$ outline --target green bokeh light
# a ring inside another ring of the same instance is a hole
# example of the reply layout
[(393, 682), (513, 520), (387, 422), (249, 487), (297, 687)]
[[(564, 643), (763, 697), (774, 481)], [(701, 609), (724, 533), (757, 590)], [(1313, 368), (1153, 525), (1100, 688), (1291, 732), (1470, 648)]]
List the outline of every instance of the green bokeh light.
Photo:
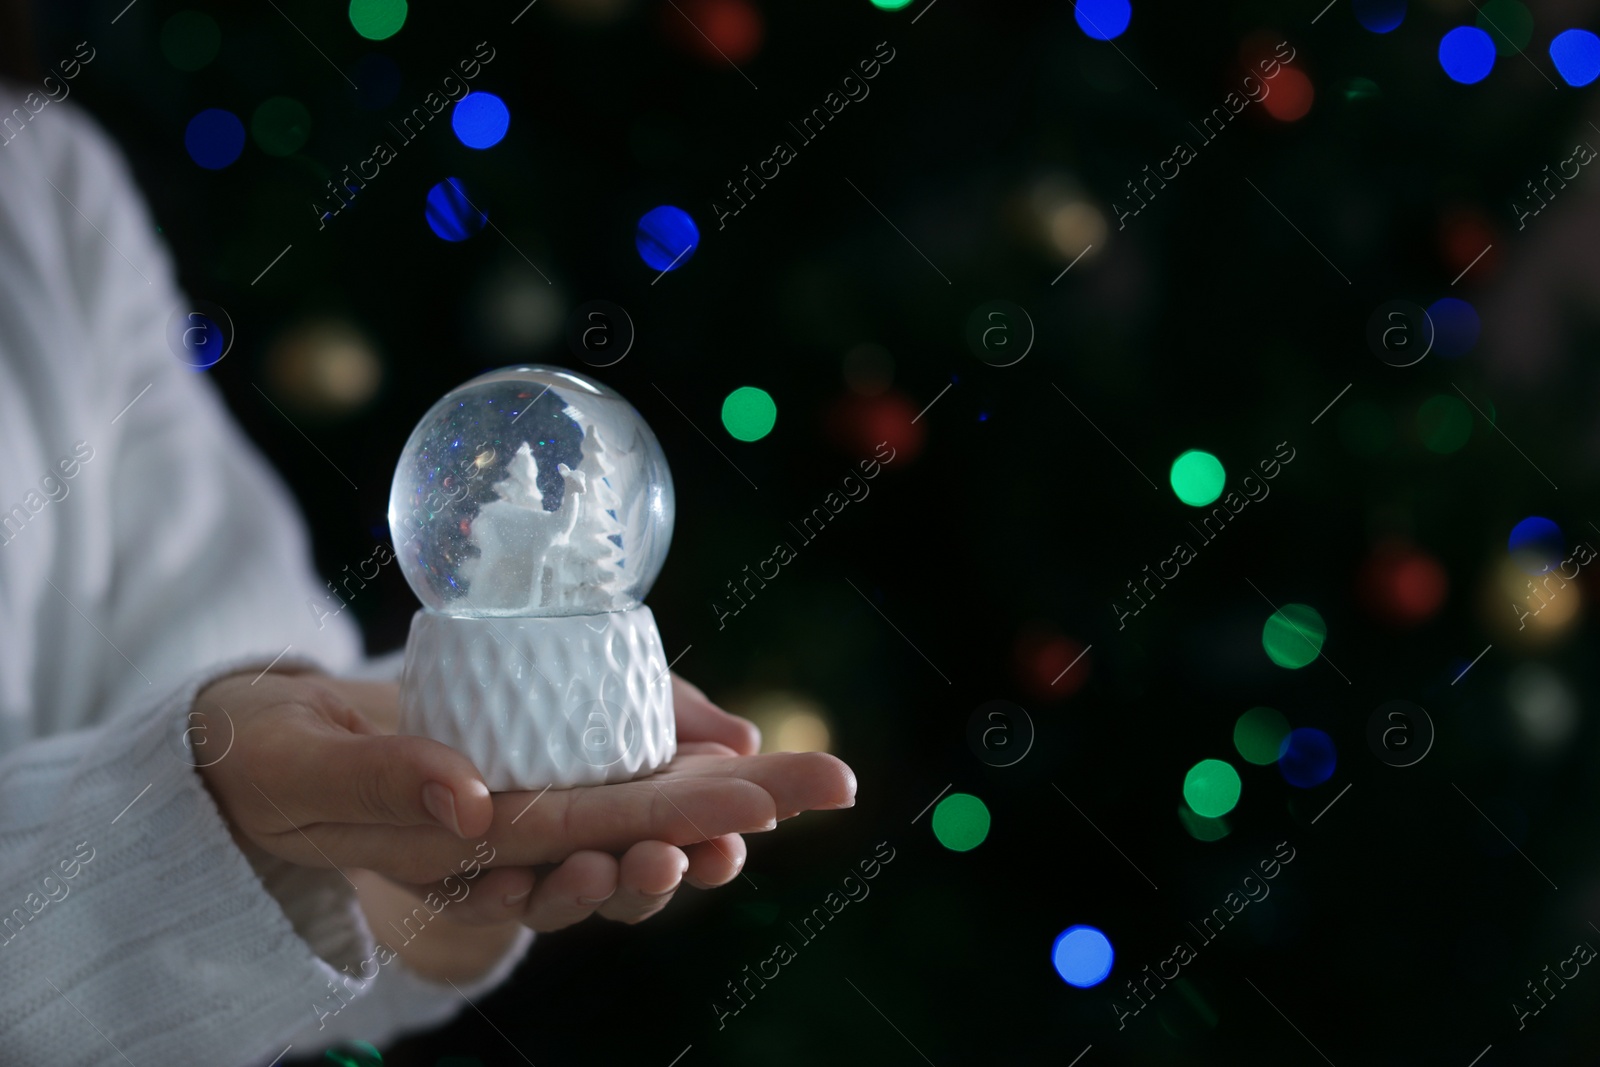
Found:
[(1193, 766), (1184, 777), (1183, 792), (1185, 801), (1195, 814), (1210, 819), (1216, 819), (1233, 810), (1240, 798), (1242, 783), (1236, 770), (1227, 762), (1215, 759), (1205, 759)]
[(273, 97), (258, 106), (251, 120), (251, 133), (258, 146), (269, 155), (288, 156), (298, 151), (310, 137), (311, 118), (307, 109), (297, 101), (287, 97)]
[(1534, 16), (1525, 5), (1514, 0), (1489, 0), (1477, 9), (1476, 26), (1490, 35), (1494, 42), (1497, 54), (1502, 56), (1520, 53), (1532, 39), (1534, 28)]
[(1359, 458), (1376, 459), (1388, 452), (1395, 436), (1393, 420), (1386, 410), (1369, 401), (1356, 401), (1346, 408), (1339, 418), (1338, 430), (1340, 439), (1347, 451)]
[(408, 12), (407, 0), (351, 0), (349, 7), (349, 20), (358, 34), (372, 40), (384, 40), (399, 32), (406, 20)]
[(1226, 478), (1225, 471), (1220, 461), (1212, 454), (1198, 450), (1190, 450), (1181, 454), (1172, 465), (1169, 478), (1173, 490), (1182, 502), (1197, 507), (1209, 505), (1222, 494)]
[(975, 848), (986, 839), (991, 825), (990, 813), (981, 800), (969, 794), (956, 793), (945, 797), (936, 807), (933, 814), (932, 826), (935, 836), (944, 847), (953, 851), (964, 852)]
[(873, 6), (881, 10), (899, 10), (909, 5), (912, 0), (872, 0)]
[(1468, 406), (1455, 396), (1440, 394), (1429, 398), (1419, 407), (1417, 415), (1417, 429), (1422, 442), (1430, 451), (1441, 454), (1449, 454), (1457, 451), (1466, 444), (1471, 435), (1473, 415)]
[(1263, 766), (1275, 763), (1278, 759), (1282, 742), (1290, 731), (1289, 724), (1283, 715), (1274, 709), (1267, 707), (1254, 707), (1242, 714), (1236, 722), (1233, 735), (1234, 744), (1241, 757), (1250, 763)]
[(1323, 619), (1315, 609), (1307, 605), (1291, 603), (1274, 612), (1265, 623), (1262, 636), (1263, 649), (1275, 664), (1290, 669), (1305, 667), (1316, 659), (1326, 638), (1327, 628)]
[(777, 409), (772, 397), (762, 389), (746, 386), (735, 390), (727, 396), (723, 404), (721, 415), (724, 426), (734, 438), (747, 442), (759, 440), (769, 434), (775, 425)]
[(328, 1049), (324, 1054), (322, 1061), (344, 1067), (380, 1067), (384, 1059), (378, 1049), (369, 1043), (362, 1041), (354, 1041)]
[(1354, 103), (1363, 103), (1377, 100), (1381, 98), (1381, 91), (1376, 81), (1363, 77), (1355, 77), (1345, 84), (1343, 94), (1346, 101)]
[(174, 13), (163, 25), (159, 37), (159, 46), (165, 59), (177, 69), (191, 72), (200, 70), (214, 60), (220, 51), (221, 33), (219, 26), (211, 16), (200, 11), (187, 10)]
[(1197, 840), (1208, 842), (1219, 840), (1231, 833), (1231, 828), (1225, 818), (1209, 818), (1196, 814), (1187, 805), (1181, 804), (1176, 807), (1179, 818), (1186, 831)]

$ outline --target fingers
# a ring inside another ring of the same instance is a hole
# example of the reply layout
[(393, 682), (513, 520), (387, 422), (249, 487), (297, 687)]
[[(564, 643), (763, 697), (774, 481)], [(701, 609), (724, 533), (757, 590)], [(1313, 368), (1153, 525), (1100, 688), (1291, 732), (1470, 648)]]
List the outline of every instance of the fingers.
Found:
[(683, 742), (711, 741), (725, 745), (739, 755), (753, 755), (759, 752), (761, 740), (760, 731), (753, 723), (733, 715), (717, 707), (696, 687), (674, 674), (671, 680), (678, 741)]
[(854, 805), (856, 786), (855, 773), (839, 759), (824, 753), (782, 753), (731, 758), (691, 754), (676, 759), (653, 779), (663, 782), (735, 776), (753, 782), (765, 790), (775, 803), (775, 813), (844, 808)]
[(605, 852), (582, 851), (570, 856), (537, 884), (523, 909), (522, 922), (536, 931), (549, 932), (567, 927), (585, 919), (615, 894), (618, 887), (618, 860)]
[(227, 727), (238, 730), (231, 756), (203, 770), (209, 784), (224, 800), (229, 816), (252, 836), (295, 834), (296, 829), (319, 823), (369, 823), (396, 826), (441, 826), (457, 837), (476, 837), (486, 831), (494, 813), (487, 788), (471, 760), (447, 746), (425, 738), (384, 735), (333, 686), (303, 680), (267, 677), (259, 694), (219, 685), (207, 691), (209, 699), (195, 703), (202, 717), (227, 708), (255, 699), (258, 709)]
[(513, 826), (509, 821), (530, 794), (498, 794), (493, 797), (498, 812), (489, 839), (498, 846), (513, 857), (533, 852), (532, 863), (553, 862), (581, 848), (620, 853), (641, 840), (656, 840), (671, 845), (691, 844), (728, 833), (760, 832), (775, 827), (777, 810), (772, 796), (756, 782), (732, 774), (662, 780), (655, 777), (603, 786), (551, 791)]
[(743, 838), (736, 834), (728, 834), (709, 841), (687, 846), (683, 850), (688, 857), (689, 867), (683, 879), (695, 888), (708, 889), (726, 884), (738, 876), (746, 860), (747, 848)]
[(521, 867), (504, 867), (482, 872), (479, 877), (473, 879), (452, 875), (428, 885), (403, 887), (415, 898), (442, 910), (442, 917), (459, 924), (470, 926), (491, 926), (521, 920), (536, 881), (533, 870)]
[(740, 753), (723, 744), (715, 742), (684, 742), (680, 739), (676, 752), (676, 757), (692, 755), (704, 755), (730, 757), (740, 756)]
[(632, 846), (621, 858), (616, 893), (597, 910), (602, 917), (631, 924), (640, 922), (662, 910), (670, 901), (689, 867), (689, 859), (681, 849), (656, 841), (643, 841)]
[(610, 785), (559, 790), (492, 794), (493, 824), (476, 847), (445, 830), (429, 826), (404, 827), (329, 823), (303, 827), (303, 835), (291, 830), (276, 842), (287, 859), (313, 866), (354, 866), (376, 870), (395, 880), (412, 884), (431, 883), (455, 872), (476, 873), (474, 865), (534, 867), (559, 862), (582, 850), (622, 853), (639, 841), (652, 840), (683, 846), (727, 834), (766, 831), (776, 826), (774, 799), (759, 786), (743, 778), (708, 776), (669, 781), (647, 779)]
[(489, 791), (471, 760), (440, 742), (413, 736), (355, 735), (330, 728), (309, 733), (285, 731), (257, 743), (260, 757), (249, 764), (257, 770), (252, 782), (282, 817), (300, 828), (313, 823), (381, 824), (391, 826), (438, 826), (459, 838), (481, 837), (495, 815)]

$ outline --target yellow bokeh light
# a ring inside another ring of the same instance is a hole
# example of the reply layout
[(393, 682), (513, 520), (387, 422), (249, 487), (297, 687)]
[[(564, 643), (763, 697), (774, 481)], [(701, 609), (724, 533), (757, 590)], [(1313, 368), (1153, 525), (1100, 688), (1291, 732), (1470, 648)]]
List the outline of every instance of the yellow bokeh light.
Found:
[(1015, 220), (1028, 236), (1054, 255), (1070, 263), (1080, 258), (1091, 258), (1101, 252), (1111, 236), (1105, 213), (1092, 201), (1076, 177), (1068, 172), (1049, 173), (1034, 181), (1018, 199)]
[(1513, 560), (1506, 558), (1498, 563), (1489, 581), (1485, 582), (1484, 609), (1490, 625), (1506, 639), (1531, 644), (1545, 644), (1568, 632), (1581, 613), (1583, 594), (1574, 565), (1567, 564), (1567, 572), (1573, 578), (1563, 579), (1558, 566), (1545, 575), (1531, 576), (1519, 568)]
[(1056, 251), (1063, 256), (1074, 258), (1088, 250), (1089, 257), (1106, 242), (1108, 229), (1105, 217), (1096, 207), (1084, 200), (1074, 200), (1061, 205), (1051, 212), (1047, 221), (1049, 238)]
[(829, 752), (832, 733), (827, 714), (820, 704), (804, 696), (788, 691), (775, 690), (761, 693), (747, 701), (730, 703), (729, 709), (751, 720), (762, 732), (762, 752)]
[(383, 377), (383, 363), (364, 333), (340, 319), (312, 319), (293, 325), (274, 341), (265, 359), (275, 392), (300, 412), (327, 417), (346, 416), (359, 410), (375, 397)]

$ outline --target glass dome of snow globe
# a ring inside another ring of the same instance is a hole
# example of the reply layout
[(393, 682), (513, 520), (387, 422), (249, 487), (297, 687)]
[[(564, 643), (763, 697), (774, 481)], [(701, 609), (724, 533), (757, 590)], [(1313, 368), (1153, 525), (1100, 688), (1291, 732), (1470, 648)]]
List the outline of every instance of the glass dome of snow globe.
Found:
[(389, 520), (400, 569), (424, 606), (413, 617), (401, 684), (400, 733), (436, 738), (472, 758), (492, 791), (616, 782), (655, 771), (676, 753), (670, 670), (653, 616), (643, 602), (665, 561), (676, 513), (671, 477), (659, 443), (642, 417), (621, 395), (588, 377), (563, 368), (524, 365), (488, 372), (450, 391), (425, 413), (402, 450), (391, 489)]
[(464, 617), (583, 615), (631, 609), (643, 601), (664, 564), (676, 512), (671, 476), (657, 439), (642, 417), (617, 392), (585, 376), (557, 367), (517, 366), (486, 373), (449, 392), (422, 418), (402, 451), (391, 490), (389, 520), (402, 573), (428, 610)]

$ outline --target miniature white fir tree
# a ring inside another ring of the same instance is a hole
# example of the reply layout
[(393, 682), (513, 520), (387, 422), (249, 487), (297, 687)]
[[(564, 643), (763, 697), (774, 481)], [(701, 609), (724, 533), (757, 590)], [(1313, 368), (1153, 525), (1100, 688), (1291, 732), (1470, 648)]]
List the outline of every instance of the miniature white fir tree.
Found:
[(593, 424), (585, 427), (581, 459), (576, 471), (563, 464), (559, 469), (566, 482), (561, 511), (566, 512), (570, 503), (576, 512), (575, 525), (568, 527), (570, 535), (550, 551), (552, 567), (545, 590), (547, 606), (566, 612), (598, 613), (613, 610), (612, 593), (623, 556), (621, 541), (624, 527), (617, 513), (622, 501), (610, 478), (615, 466), (614, 454)]

